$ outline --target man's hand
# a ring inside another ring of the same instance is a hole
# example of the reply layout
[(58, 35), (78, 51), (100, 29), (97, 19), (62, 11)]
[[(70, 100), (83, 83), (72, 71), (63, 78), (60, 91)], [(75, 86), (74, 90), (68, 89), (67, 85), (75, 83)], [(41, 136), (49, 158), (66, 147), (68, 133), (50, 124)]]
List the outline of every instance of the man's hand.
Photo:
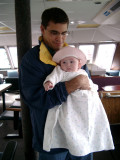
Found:
[(65, 83), (66, 89), (68, 93), (69, 94), (73, 92), (77, 89), (86, 90), (90, 90), (90, 86), (88, 77), (84, 75), (80, 75), (76, 77), (69, 81), (66, 81)]

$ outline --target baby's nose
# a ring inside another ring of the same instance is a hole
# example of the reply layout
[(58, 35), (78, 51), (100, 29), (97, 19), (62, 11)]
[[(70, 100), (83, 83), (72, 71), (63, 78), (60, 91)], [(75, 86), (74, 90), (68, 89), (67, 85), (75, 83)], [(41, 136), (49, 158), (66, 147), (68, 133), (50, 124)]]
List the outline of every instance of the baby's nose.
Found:
[(67, 66), (70, 66), (70, 63), (67, 63)]

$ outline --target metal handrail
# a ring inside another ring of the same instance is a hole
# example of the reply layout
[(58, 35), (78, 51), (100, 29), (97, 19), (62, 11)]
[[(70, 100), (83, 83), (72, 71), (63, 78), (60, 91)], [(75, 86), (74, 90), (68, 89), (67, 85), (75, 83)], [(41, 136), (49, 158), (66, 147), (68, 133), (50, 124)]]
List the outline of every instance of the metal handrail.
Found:
[(120, 97), (120, 95), (111, 95), (110, 93), (106, 93), (106, 97), (111, 98), (116, 98)]

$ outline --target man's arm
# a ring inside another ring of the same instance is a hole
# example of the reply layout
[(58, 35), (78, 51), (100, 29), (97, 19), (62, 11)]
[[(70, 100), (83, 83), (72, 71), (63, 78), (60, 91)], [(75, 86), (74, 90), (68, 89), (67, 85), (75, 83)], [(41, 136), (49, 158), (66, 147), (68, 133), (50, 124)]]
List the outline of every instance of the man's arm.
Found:
[(69, 94), (75, 91), (76, 89), (89, 90), (90, 88), (89, 80), (87, 76), (83, 75), (80, 75), (76, 77), (69, 81), (66, 81), (65, 83), (66, 89), (68, 93)]
[(83, 65), (81, 69), (83, 69), (87, 72), (88, 76), (87, 78), (87, 76), (83, 75), (80, 75), (69, 81), (65, 83), (66, 89), (68, 93), (69, 94), (73, 92), (77, 89), (88, 90), (90, 89), (90, 86), (88, 78), (89, 77), (91, 79), (90, 73), (86, 64), (84, 66)]

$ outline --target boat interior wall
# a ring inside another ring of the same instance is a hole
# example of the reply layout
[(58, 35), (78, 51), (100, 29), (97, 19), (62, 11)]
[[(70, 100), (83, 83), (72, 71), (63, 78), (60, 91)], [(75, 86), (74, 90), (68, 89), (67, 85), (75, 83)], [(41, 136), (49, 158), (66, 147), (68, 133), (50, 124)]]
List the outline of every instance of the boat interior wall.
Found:
[(113, 70), (120, 70), (120, 43), (118, 43), (116, 49), (113, 59), (113, 60), (111, 68)]
[(0, 33), (0, 46), (8, 46), (6, 45), (11, 46), (16, 46), (16, 34), (11, 35), (13, 34), (3, 34), (1, 35)]
[[(67, 38), (67, 43), (91, 43), (108, 42), (110, 41), (117, 42), (115, 41), (120, 42), (120, 30), (116, 29), (109, 28), (105, 27), (101, 27), (97, 32), (96, 29), (90, 29), (74, 31), (70, 32), (70, 34)], [(5, 35), (0, 35), (0, 46), (12, 46), (16, 45), (16, 35), (14, 34), (15, 35), (8, 34), (7, 36)], [(38, 43), (38, 39), (40, 35), (40, 33), (35, 33), (33, 34), (32, 35), (32, 43), (33, 45), (37, 45)]]
[(69, 43), (96, 43), (100, 42), (113, 41), (113, 36), (111, 39), (105, 32), (105, 34), (99, 30), (98, 31), (95, 29), (88, 29), (84, 30), (86, 29), (77, 31), (70, 32), (72, 33), (68, 36), (67, 41)]
[(111, 41), (116, 41), (120, 42), (120, 24), (117, 24), (116, 27), (114, 27), (110, 25), (105, 25), (104, 27), (104, 25), (100, 27), (99, 26), (99, 31), (108, 37), (108, 39), (111, 39)]

